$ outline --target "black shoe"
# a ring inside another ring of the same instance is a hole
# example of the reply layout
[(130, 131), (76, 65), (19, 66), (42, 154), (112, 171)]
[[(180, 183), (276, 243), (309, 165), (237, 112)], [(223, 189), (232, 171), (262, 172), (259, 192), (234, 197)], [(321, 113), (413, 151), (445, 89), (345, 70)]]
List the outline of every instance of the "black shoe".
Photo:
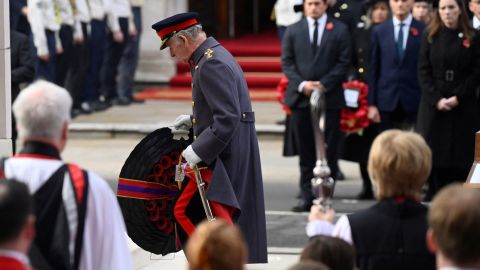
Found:
[(94, 101), (90, 106), (93, 111), (103, 111), (109, 108), (110, 106), (110, 104), (106, 102), (98, 101)]
[(298, 204), (300, 205), (297, 205), (291, 208), (291, 211), (294, 212), (309, 212), (311, 207), (311, 205), (304, 205)]
[(71, 110), (71, 119), (73, 119), (80, 115), (81, 113), (82, 112), (78, 109), (75, 109), (75, 108)]
[(341, 170), (338, 170), (334, 178), (335, 180), (342, 181), (346, 179), (345, 176)]
[(113, 105), (123, 106), (127, 106), (131, 104), (131, 100), (129, 98), (125, 97), (119, 97), (112, 99), (110, 103)]
[(367, 190), (363, 189), (357, 196), (357, 199), (360, 200), (365, 200), (374, 199), (374, 195), (372, 191), (373, 190)]
[(285, 125), (286, 121), (287, 120), (283, 119), (281, 120), (277, 120), (275, 123), (278, 125)]

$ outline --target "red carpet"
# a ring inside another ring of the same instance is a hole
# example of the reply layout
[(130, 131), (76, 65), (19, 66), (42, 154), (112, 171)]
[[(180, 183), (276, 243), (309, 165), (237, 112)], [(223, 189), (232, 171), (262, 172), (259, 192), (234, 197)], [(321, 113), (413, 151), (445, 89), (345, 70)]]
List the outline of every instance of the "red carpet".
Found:
[[(279, 82), (282, 75), (281, 70), (281, 46), (275, 32), (254, 35), (246, 35), (236, 39), (220, 40), (220, 42), (236, 59), (244, 72), (245, 77), (250, 90), (252, 100), (261, 100), (276, 101), (276, 87)], [(140, 99), (163, 99), (176, 100), (191, 99), (191, 78), (189, 66), (183, 63), (177, 63), (177, 74), (170, 79), (170, 87), (164, 88), (149, 87), (135, 96)]]

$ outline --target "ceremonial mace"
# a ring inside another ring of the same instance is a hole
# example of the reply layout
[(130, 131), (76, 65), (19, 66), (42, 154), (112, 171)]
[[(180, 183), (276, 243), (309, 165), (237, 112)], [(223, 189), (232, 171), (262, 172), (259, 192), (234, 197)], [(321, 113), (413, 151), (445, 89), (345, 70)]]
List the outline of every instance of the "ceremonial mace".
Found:
[(316, 148), (316, 154), (317, 160), (313, 172), (314, 176), (311, 181), (312, 191), (316, 199), (313, 200), (313, 204), (320, 205), (322, 212), (332, 208), (332, 200), (335, 184), (334, 180), (330, 176), (331, 172), (327, 162), (326, 153), (325, 137), (321, 125), (325, 122), (326, 106), (325, 95), (324, 91), (318, 90), (314, 90), (311, 95), (310, 98), (311, 118)]

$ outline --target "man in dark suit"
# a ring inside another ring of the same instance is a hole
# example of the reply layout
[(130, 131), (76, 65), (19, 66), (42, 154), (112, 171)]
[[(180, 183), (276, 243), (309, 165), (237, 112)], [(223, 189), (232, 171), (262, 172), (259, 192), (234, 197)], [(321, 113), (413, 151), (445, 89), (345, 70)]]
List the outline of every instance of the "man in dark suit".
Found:
[(282, 69), (290, 81), (285, 94), (285, 104), (292, 109), (292, 113), (287, 124), (285, 144), (292, 146), (283, 154), (288, 155), (299, 155), (300, 173), (300, 186), (302, 197), (300, 204), (294, 207), (291, 211), (308, 211), (312, 203), (313, 195), (311, 189), (311, 181), (316, 160), (314, 136), (311, 120), (309, 99), (313, 91), (324, 91), (326, 99), (325, 139), (327, 146), (326, 154), (332, 177), (337, 175), (338, 169), (338, 153), (337, 145), (341, 135), (340, 128), (340, 110), (345, 104), (341, 82), (345, 81), (351, 58), (351, 39), (347, 27), (342, 23), (327, 16), (325, 12), (328, 6), (325, 0), (304, 0), (304, 18), (300, 21), (287, 28), (282, 44)]
[(35, 220), (33, 206), (33, 199), (29, 193), (28, 187), (24, 184), (13, 180), (7, 180), (0, 177), (0, 269), (5, 270), (25, 270), (29, 269), (29, 262), (27, 253), (35, 236)]
[(369, 87), (368, 100), (370, 105), (369, 110), (369, 118), (375, 123), (380, 123), (380, 130), (385, 130), (397, 127), (407, 129), (411, 128), (415, 122), (421, 93), (417, 77), (417, 66), (422, 33), (424, 29), (424, 24), (415, 20), (410, 13), (414, 0), (389, 0), (393, 18), (373, 28), (371, 38), (370, 61)]
[[(12, 104), (18, 95), (20, 91), (20, 83), (27, 83), (32, 81), (35, 74), (34, 58), (31, 51), (29, 43), (28, 37), (12, 29), (11, 29), (10, 33), (11, 49), (11, 96)], [(16, 123), (12, 113), (12, 133), (13, 153), (15, 153), (16, 147), (15, 148), (17, 134), (16, 129)]]
[(211, 179), (203, 179), (210, 182), (206, 194), (208, 201), (225, 206), (230, 216), (221, 215), (213, 209), (214, 215), (237, 223), (245, 237), (248, 247), (249, 263), (267, 263), (266, 231), (263, 184), (257, 137), (254, 124), (255, 120), (248, 89), (242, 70), (231, 54), (212, 37), (207, 37), (197, 19), (197, 12), (176, 14), (151, 26), (162, 40), (161, 50), (169, 46), (171, 56), (190, 64), (192, 79), (193, 115), (179, 115), (173, 127), (185, 129), (193, 128), (194, 141), (181, 153), (189, 165), (193, 169), (197, 164), (204, 168), (203, 172), (212, 172)]

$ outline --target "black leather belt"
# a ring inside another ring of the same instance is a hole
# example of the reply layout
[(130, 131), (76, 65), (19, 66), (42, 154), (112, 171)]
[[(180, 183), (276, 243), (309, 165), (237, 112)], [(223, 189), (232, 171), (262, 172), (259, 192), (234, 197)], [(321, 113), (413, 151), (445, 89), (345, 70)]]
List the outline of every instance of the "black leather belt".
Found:
[(454, 79), (454, 71), (452, 70), (446, 70), (445, 73), (445, 81), (453, 81)]
[(460, 79), (457, 75), (454, 70), (449, 69), (442, 72), (434, 72), (434, 74), (433, 74), (435, 79), (444, 81), (449, 82)]

